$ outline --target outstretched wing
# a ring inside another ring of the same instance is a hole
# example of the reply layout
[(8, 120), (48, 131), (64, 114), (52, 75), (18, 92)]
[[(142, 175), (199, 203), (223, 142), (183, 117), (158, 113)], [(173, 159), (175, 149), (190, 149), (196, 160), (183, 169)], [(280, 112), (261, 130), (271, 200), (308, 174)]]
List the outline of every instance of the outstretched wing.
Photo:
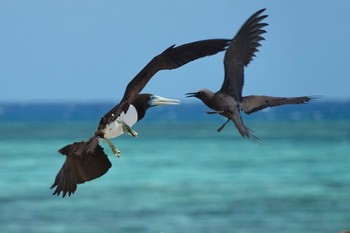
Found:
[(248, 65), (255, 55), (255, 52), (258, 51), (257, 47), (261, 46), (260, 41), (265, 39), (261, 35), (267, 32), (261, 28), (263, 28), (269, 24), (263, 23), (260, 22), (268, 16), (266, 15), (262, 15), (260, 14), (266, 10), (264, 9), (258, 11), (249, 18), (244, 24), (233, 39), (225, 55), (224, 60), (225, 78), (222, 86), (219, 92), (223, 92), (231, 96), (236, 100), (240, 102), (242, 97), (242, 91), (244, 80), (244, 66)]
[(72, 144), (66, 146), (59, 150), (60, 154), (66, 155), (66, 159), (62, 167), (58, 173), (53, 184), (50, 189), (55, 188), (53, 195), (59, 196), (62, 191), (62, 197), (64, 197), (68, 194), (69, 196), (75, 192), (77, 188), (77, 185), (97, 178), (103, 175), (108, 171), (111, 166), (110, 162), (102, 147), (97, 142), (97, 138), (93, 137), (92, 139), (86, 142), (76, 142)]
[(272, 107), (289, 104), (301, 104), (306, 103), (313, 99), (313, 97), (306, 96), (298, 97), (292, 97), (290, 98), (282, 97), (260, 96), (253, 95), (249, 96), (243, 97), (242, 104), (242, 109), (246, 114), (250, 114), (268, 107)]
[(204, 40), (190, 43), (175, 47), (174, 44), (155, 57), (132, 79), (127, 86), (123, 97), (119, 104), (117, 105), (102, 117), (99, 125), (102, 126), (115, 120), (122, 112), (127, 110), (130, 105), (152, 77), (160, 70), (169, 70), (178, 68), (194, 60), (207, 56), (213, 55), (226, 49), (232, 40), (225, 39), (213, 39), (209, 40)]

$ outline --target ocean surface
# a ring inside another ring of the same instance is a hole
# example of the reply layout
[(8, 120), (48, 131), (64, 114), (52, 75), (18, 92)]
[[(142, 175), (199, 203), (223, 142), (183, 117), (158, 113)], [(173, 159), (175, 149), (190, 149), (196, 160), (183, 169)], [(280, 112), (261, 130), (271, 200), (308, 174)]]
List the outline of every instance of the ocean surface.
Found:
[(219, 116), (207, 115), (205, 106), (194, 104), (152, 108), (144, 120), (133, 127), (139, 134), (139, 138), (132, 138), (128, 134), (112, 140), (122, 153), (121, 158), (115, 158), (107, 145), (103, 144), (113, 167), (101, 178), (79, 185), (75, 195), (64, 198), (53, 196), (50, 187), (65, 158), (56, 151), (69, 143), (87, 139), (93, 134), (101, 116), (114, 105), (107, 103), (83, 104), (79, 103), (61, 104), (0, 104), (0, 232), (9, 233), (103, 233), (107, 232), (122, 233), (239, 233), (337, 233), (350, 227), (350, 102), (330, 102), (316, 101), (306, 105), (279, 107), (244, 117), (245, 123), (262, 142), (255, 143), (240, 137), (233, 124), (228, 124), (220, 134), (215, 130), (226, 120)]

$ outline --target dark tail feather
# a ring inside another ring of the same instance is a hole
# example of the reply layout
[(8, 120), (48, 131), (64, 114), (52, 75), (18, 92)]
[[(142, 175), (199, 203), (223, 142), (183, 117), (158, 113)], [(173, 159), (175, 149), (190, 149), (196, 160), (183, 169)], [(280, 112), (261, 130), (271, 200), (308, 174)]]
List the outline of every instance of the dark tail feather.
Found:
[(252, 130), (242, 124), (243, 125), (237, 126), (237, 123), (236, 126), (241, 135), (242, 136), (249, 139), (254, 142), (257, 143), (261, 142), (260, 141), (260, 139), (254, 135)]
[(259, 143), (260, 141), (260, 139), (254, 135), (252, 130), (251, 130), (243, 124), (243, 121), (240, 115), (238, 114), (239, 115), (235, 116), (231, 119), (235, 125), (241, 135), (242, 136), (249, 139), (254, 142)]
[(69, 196), (75, 192), (77, 188), (77, 185), (97, 178), (103, 175), (108, 171), (111, 166), (111, 164), (107, 156), (104, 152), (103, 148), (99, 145), (99, 141), (98, 137), (94, 136), (87, 141), (77, 142), (66, 146), (60, 149), (59, 152), (64, 155), (66, 155), (66, 159), (62, 167), (58, 173), (51, 188), (57, 187), (53, 193), (53, 194), (58, 196), (62, 193), (62, 197), (64, 197), (68, 194)]
[(261, 142), (260, 138), (256, 137), (253, 133), (253, 130), (249, 129), (250, 128), (244, 127), (249, 131), (249, 135), (248, 137), (252, 142), (256, 143), (261, 144)]

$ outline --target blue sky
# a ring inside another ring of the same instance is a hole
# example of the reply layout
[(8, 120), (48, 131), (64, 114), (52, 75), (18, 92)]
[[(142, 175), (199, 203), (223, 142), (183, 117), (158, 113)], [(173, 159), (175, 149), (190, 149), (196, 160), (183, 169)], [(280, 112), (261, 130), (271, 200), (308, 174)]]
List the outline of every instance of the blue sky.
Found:
[[(247, 18), (256, 11), (262, 8), (267, 8), (267, 33), (257, 56), (247, 68), (243, 95), (260, 94), (280, 96), (321, 95), (325, 99), (350, 99), (349, 57), (350, 53), (350, 0), (270, 0), (220, 0), (214, 1), (192, 0), (165, 1), (161, 0), (137, 1), (133, 0), (123, 1), (110, 0), (102, 1), (76, 0), (51, 1), (1, 0), (0, 8), (0, 102), (85, 102), (118, 101), (122, 96), (128, 82), (156, 55), (172, 44), (181, 44), (203, 39), (224, 38), (232, 38)], [(223, 82), (223, 53), (220, 54), (195, 61), (176, 70), (159, 72), (149, 83), (143, 91), (154, 93), (165, 97), (183, 99), (185, 93), (207, 87), (217, 92)]]

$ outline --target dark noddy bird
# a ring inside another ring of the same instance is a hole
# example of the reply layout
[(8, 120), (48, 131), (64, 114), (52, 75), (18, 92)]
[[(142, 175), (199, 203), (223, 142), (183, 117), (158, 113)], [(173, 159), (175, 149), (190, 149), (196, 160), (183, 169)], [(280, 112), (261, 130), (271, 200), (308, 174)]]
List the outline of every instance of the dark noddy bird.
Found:
[(262, 9), (253, 14), (244, 24), (233, 39), (225, 54), (224, 61), (224, 68), (225, 74), (224, 81), (220, 90), (214, 93), (208, 89), (203, 89), (197, 92), (187, 93), (187, 97), (195, 97), (201, 100), (206, 105), (213, 110), (212, 112), (206, 112), (209, 114), (219, 114), (227, 118), (227, 121), (220, 127), (216, 130), (219, 132), (223, 129), (228, 122), (232, 121), (235, 125), (241, 135), (254, 141), (258, 141), (258, 138), (253, 135), (250, 129), (244, 125), (240, 114), (240, 108), (247, 114), (250, 114), (268, 107), (278, 106), (288, 104), (299, 104), (308, 102), (312, 98), (307, 96), (290, 98), (252, 95), (250, 96), (242, 96), (242, 91), (244, 80), (244, 67), (248, 65), (255, 55), (258, 50), (257, 48), (262, 45), (259, 42), (265, 39), (261, 35), (267, 32), (263, 28), (269, 24), (261, 22), (268, 16), (266, 15), (261, 15), (266, 9)]
[(94, 135), (88, 141), (75, 142), (60, 149), (59, 153), (66, 156), (66, 160), (57, 175), (51, 188), (56, 188), (53, 194), (58, 196), (62, 193), (62, 197), (73, 194), (77, 190), (77, 185), (97, 178), (105, 174), (111, 166), (111, 164), (101, 145), (101, 141), (105, 141), (110, 147), (115, 155), (119, 156), (120, 152), (108, 139), (116, 137), (126, 132), (136, 138), (137, 133), (130, 127), (143, 118), (148, 108), (154, 106), (165, 104), (178, 104), (178, 101), (164, 98), (149, 94), (139, 94), (154, 74), (161, 70), (169, 70), (178, 68), (190, 62), (203, 57), (213, 55), (226, 49), (232, 40), (224, 39), (213, 39), (194, 42), (175, 47), (174, 44), (155, 57), (131, 80), (127, 86), (123, 97), (120, 102), (102, 117), (99, 123), (98, 128)]

